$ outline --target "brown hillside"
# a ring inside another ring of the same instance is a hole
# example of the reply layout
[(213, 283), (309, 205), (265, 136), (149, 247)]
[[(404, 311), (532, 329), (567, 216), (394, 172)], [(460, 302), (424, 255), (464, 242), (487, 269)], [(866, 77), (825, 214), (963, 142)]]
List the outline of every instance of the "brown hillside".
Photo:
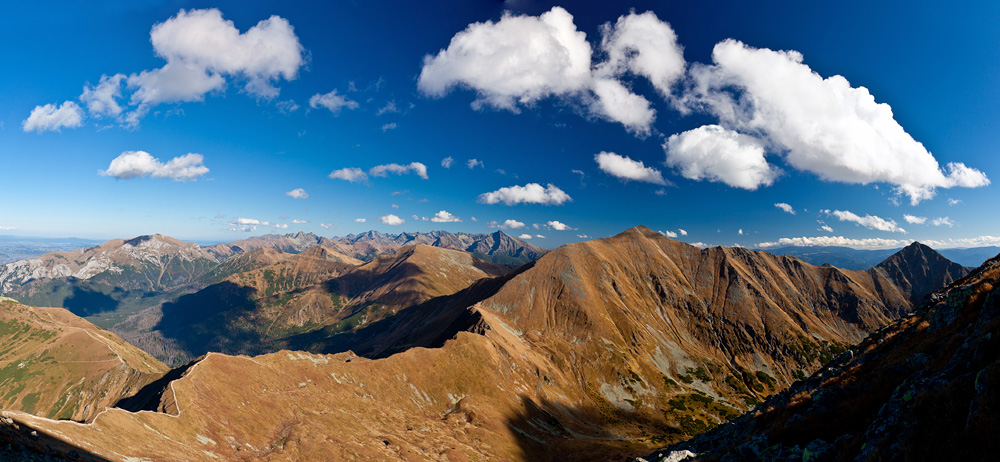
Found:
[(61, 308), (39, 308), (22, 305), (9, 300), (0, 302), (0, 405), (0, 409), (14, 409), (47, 417), (82, 421), (90, 419), (123, 397), (132, 394), (167, 371), (165, 365), (111, 333), (100, 329)]

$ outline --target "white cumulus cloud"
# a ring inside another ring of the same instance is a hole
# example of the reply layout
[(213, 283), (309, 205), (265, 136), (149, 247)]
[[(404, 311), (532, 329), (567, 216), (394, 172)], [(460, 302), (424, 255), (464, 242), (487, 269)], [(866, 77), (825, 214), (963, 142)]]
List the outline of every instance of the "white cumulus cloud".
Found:
[(594, 156), (595, 160), (601, 170), (608, 174), (621, 179), (645, 182), (661, 185), (667, 185), (660, 171), (654, 168), (645, 166), (643, 162), (633, 160), (626, 156), (622, 156), (612, 152), (602, 152)]
[(441, 160), (441, 166), (445, 168), (450, 168), (454, 161), (454, 157), (449, 156)]
[(678, 233), (679, 231), (680, 235), (685, 236), (688, 234), (686, 230), (682, 229), (678, 229)]
[(161, 103), (202, 101), (208, 92), (224, 90), (229, 78), (243, 83), (243, 91), (254, 97), (269, 100), (278, 96), (280, 90), (273, 84), (279, 80), (294, 80), (305, 61), (304, 50), (289, 21), (278, 16), (271, 16), (242, 33), (228, 20), (223, 19), (221, 11), (214, 9), (181, 10), (174, 17), (153, 26), (149, 36), (155, 53), (167, 62), (162, 67), (129, 75), (124, 81), (127, 89), (131, 91), (130, 101), (131, 111), (120, 113), (120, 121), (133, 127), (154, 106)]
[(660, 230), (659, 233), (665, 236), (672, 238), (677, 238), (678, 234), (675, 232), (669, 230), (665, 231)]
[(82, 125), (83, 116), (82, 111), (79, 105), (72, 101), (67, 101), (58, 106), (52, 104), (48, 104), (41, 106), (36, 106), (22, 123), (23, 132), (30, 132), (34, 131), (40, 133), (46, 131), (60, 131), (61, 128), (75, 128)]
[(559, 231), (570, 230), (576, 229), (558, 221), (552, 221), (548, 221), (546, 225), (548, 228)]
[(469, 169), (473, 169), (477, 167), (484, 167), (484, 163), (481, 161), (474, 158), (467, 160), (467, 166)]
[(725, 129), (762, 136), (761, 144), (783, 154), (787, 164), (799, 170), (812, 172), (824, 180), (860, 184), (883, 182), (895, 185), (897, 193), (907, 195), (913, 204), (934, 197), (936, 188), (977, 187), (989, 184), (986, 174), (960, 163), (950, 163), (943, 169), (927, 149), (908, 134), (894, 118), (891, 108), (886, 104), (877, 102), (865, 87), (853, 87), (844, 77), (837, 75), (824, 79), (803, 62), (803, 56), (797, 52), (754, 48), (732, 39), (717, 43), (713, 51), (714, 65), (696, 65), (691, 68), (692, 82), (678, 107), (684, 110), (704, 111), (718, 117)]
[(360, 223), (364, 223), (368, 220), (365, 218), (357, 218), (353, 220), (355, 221), (354, 222)]
[(519, 105), (529, 105), (543, 98), (586, 90), (591, 82), (591, 48), (585, 33), (577, 31), (571, 15), (563, 8), (555, 7), (540, 16), (517, 16), (506, 13), (499, 22), (473, 23), (453, 37), (447, 49), (443, 49), (435, 56), (425, 56), (417, 87), (426, 94), (438, 97), (445, 96), (454, 86), (475, 89), (479, 95), (473, 105), (478, 108), (485, 105), (516, 111)]
[(677, 169), (683, 177), (693, 180), (706, 180), (714, 182), (722, 182), (730, 186), (754, 191), (761, 186), (770, 186), (781, 172), (766, 161), (764, 147), (758, 139), (715, 125), (707, 125), (678, 134), (671, 135), (664, 144), (666, 155), (666, 164)]
[[(231, 21), (224, 19), (219, 9), (181, 9), (175, 16), (151, 27), (150, 40), (155, 54), (167, 62), (161, 67), (130, 74), (102, 75), (97, 85), (86, 84), (80, 97), (92, 117), (113, 117), (125, 126), (134, 126), (155, 106), (162, 103), (202, 101), (206, 94), (214, 91), (223, 92), (230, 81), (242, 83), (242, 91), (259, 99), (270, 100), (278, 96), (280, 90), (274, 85), (278, 80), (294, 81), (305, 62), (305, 51), (288, 20), (273, 15), (241, 33)], [(71, 108), (75, 114), (61, 113), (63, 125), (48, 125), (54, 129), (63, 126), (80, 126), (75, 120), (84, 117), (79, 107)], [(40, 112), (31, 127), (45, 127)]]
[(286, 195), (295, 199), (305, 199), (309, 197), (308, 193), (302, 188), (298, 188), (293, 190), (292, 190), (285, 193)]
[(533, 236), (529, 234), (520, 234), (522, 235), (518, 236), (519, 239), (528, 240), (532, 239)]
[(644, 135), (649, 133), (656, 114), (647, 99), (632, 92), (620, 79), (628, 74), (646, 77), (664, 95), (668, 95), (672, 84), (683, 74), (686, 65), (672, 28), (650, 12), (623, 16), (614, 24), (606, 24), (601, 29), (601, 49), (608, 59), (600, 64), (592, 61), (593, 50), (584, 32), (577, 30), (572, 15), (558, 6), (539, 16), (514, 15), (507, 13), (497, 22), (473, 23), (453, 37), (447, 48), (425, 57), (417, 87), (425, 94), (440, 98), (456, 87), (472, 89), (478, 93), (472, 107), (479, 109), (487, 106), (517, 112), (549, 97), (573, 102), (574, 107), (584, 108), (592, 115), (623, 124), (629, 131)]
[(633, 13), (620, 17), (613, 26), (609, 22), (602, 27), (602, 35), (601, 48), (607, 56), (607, 60), (598, 65), (598, 75), (619, 76), (628, 72), (640, 75), (648, 79), (665, 98), (671, 94), (671, 86), (683, 76), (686, 65), (676, 34), (668, 24), (662, 21), (651, 11), (640, 14)]
[(293, 219), (292, 222), (294, 224), (305, 224), (309, 222), (305, 220)]
[(440, 223), (446, 223), (461, 222), (462, 220), (457, 217), (446, 211), (443, 210), (438, 212), (433, 216), (430, 219), (431, 222)]
[(163, 68), (131, 75), (128, 80), (129, 87), (137, 87), (132, 99), (151, 104), (163, 102), (200, 100), (206, 92), (223, 87), (225, 83), (224, 76), (232, 76), (246, 80), (244, 88), (251, 95), (270, 99), (278, 95), (279, 90), (272, 83), (278, 79), (293, 80), (304, 63), (303, 49), (291, 25), (286, 19), (276, 16), (261, 21), (243, 33), (236, 29), (232, 21), (224, 20), (219, 9), (182, 10), (175, 16), (153, 27), (149, 36), (156, 54), (168, 62)]
[(572, 201), (571, 197), (566, 193), (551, 183), (544, 187), (536, 183), (530, 183), (523, 186), (513, 186), (501, 188), (495, 191), (481, 194), (478, 198), (478, 202), (489, 204), (496, 204), (501, 202), (507, 205), (513, 205), (525, 203), (531, 204), (560, 205), (568, 201)]
[(907, 223), (914, 224), (923, 224), (927, 221), (927, 217), (920, 217), (908, 214), (904, 214), (904, 219)]
[(396, 226), (401, 225), (405, 223), (405, 219), (403, 219), (393, 214), (389, 214), (384, 216), (379, 217), (379, 221), (384, 224), (392, 226)]
[(126, 151), (111, 161), (108, 168), (99, 172), (102, 176), (110, 176), (120, 179), (128, 179), (140, 177), (169, 178), (178, 181), (193, 181), (210, 171), (203, 164), (204, 157), (200, 154), (191, 153), (174, 158), (165, 163), (144, 151)]

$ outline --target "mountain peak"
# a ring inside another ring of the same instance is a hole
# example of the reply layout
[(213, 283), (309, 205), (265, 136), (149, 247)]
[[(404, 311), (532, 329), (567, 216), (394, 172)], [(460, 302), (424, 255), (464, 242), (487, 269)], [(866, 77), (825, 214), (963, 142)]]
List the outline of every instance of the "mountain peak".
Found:
[(874, 267), (871, 271), (882, 271), (899, 288), (910, 294), (911, 301), (915, 306), (919, 306), (927, 295), (968, 274), (969, 270), (961, 265), (951, 261), (932, 248), (916, 241), (890, 256)]

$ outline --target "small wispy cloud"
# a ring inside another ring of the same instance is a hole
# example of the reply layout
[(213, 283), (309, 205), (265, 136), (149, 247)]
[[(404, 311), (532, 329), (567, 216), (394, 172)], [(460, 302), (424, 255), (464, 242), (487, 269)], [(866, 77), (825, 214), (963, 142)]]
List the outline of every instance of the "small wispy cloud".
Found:
[(290, 197), (294, 199), (305, 199), (309, 197), (308, 193), (302, 188), (297, 188), (287, 192), (285, 194)]
[(512, 219), (508, 219), (501, 223), (494, 221), (490, 221), (485, 225), (489, 228), (495, 228), (511, 230), (512, 229), (520, 229), (526, 227), (525, 223)]
[(895, 221), (890, 219), (885, 219), (877, 216), (869, 215), (862, 217), (849, 211), (833, 210), (821, 210), (822, 213), (836, 217), (841, 221), (853, 222), (866, 228), (871, 229), (889, 232), (897, 232), (905, 234), (906, 230), (899, 227)]
[(796, 212), (792, 206), (786, 203), (775, 203), (774, 206), (782, 210), (787, 213), (794, 215), (796, 214)]

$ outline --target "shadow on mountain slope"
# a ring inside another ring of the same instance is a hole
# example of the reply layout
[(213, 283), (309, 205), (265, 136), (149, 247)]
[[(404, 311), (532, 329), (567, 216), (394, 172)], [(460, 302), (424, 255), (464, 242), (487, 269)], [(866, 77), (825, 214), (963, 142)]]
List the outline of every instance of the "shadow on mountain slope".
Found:
[(534, 266), (533, 261), (502, 276), (480, 280), (452, 295), (437, 297), (412, 307), (400, 311), (395, 315), (371, 324), (355, 331), (337, 332), (328, 327), (311, 332), (290, 337), (287, 346), (292, 349), (331, 354), (350, 350), (359, 355), (372, 359), (384, 358), (414, 347), (438, 348), (461, 331), (473, 331), (480, 320), (479, 315), (468, 308), (497, 293), (506, 282)]
[(154, 329), (160, 331), (166, 338), (176, 340), (179, 346), (194, 357), (210, 351), (241, 352), (257, 352), (260, 348), (263, 340), (260, 333), (253, 329), (236, 325), (240, 315), (256, 308), (255, 295), (256, 289), (225, 281), (198, 292), (180, 297), (174, 302), (164, 303), (162, 310), (162, 318)]
[(123, 398), (113, 406), (131, 412), (147, 411), (160, 412), (166, 412), (176, 416), (177, 409), (168, 409), (164, 399), (164, 394), (169, 388), (170, 383), (183, 377), (192, 367), (203, 359), (203, 356), (184, 365), (173, 369), (169, 371), (162, 377), (150, 383), (131, 396)]
[(47, 433), (22, 424), (9, 423), (4, 419), (0, 419), (0, 461), (22, 462), (63, 461), (94, 462), (106, 462), (109, 460), (67, 443), (54, 437)]
[[(539, 402), (522, 395), (522, 407), (507, 419), (507, 424), (516, 439), (521, 453), (519, 459), (527, 461), (548, 461), (563, 460), (586, 461), (625, 461), (649, 452), (650, 448), (670, 440), (679, 440), (686, 437), (681, 429), (667, 426), (661, 421), (653, 421), (643, 414), (614, 407), (608, 409), (588, 408), (568, 408), (544, 399)], [(622, 434), (634, 435), (637, 429), (644, 434), (657, 436), (642, 440), (617, 435)], [(592, 422), (609, 422), (604, 425), (597, 425)], [(460, 404), (456, 406), (457, 412), (462, 412)]]
[[(73, 285), (69, 296), (64, 299), (62, 306), (74, 314), (81, 317), (85, 317), (104, 312), (112, 312), (118, 309), (120, 301), (112, 296), (103, 292), (92, 290), (75, 285)], [(115, 292), (124, 292), (123, 290), (116, 288)]]

